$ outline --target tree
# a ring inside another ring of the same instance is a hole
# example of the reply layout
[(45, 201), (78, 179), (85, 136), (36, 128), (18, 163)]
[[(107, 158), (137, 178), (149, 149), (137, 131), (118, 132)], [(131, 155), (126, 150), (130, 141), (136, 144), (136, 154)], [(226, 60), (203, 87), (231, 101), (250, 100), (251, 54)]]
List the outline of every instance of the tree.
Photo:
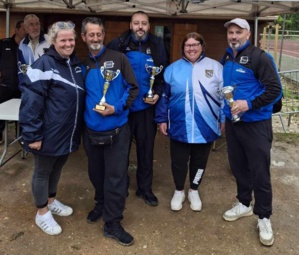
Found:
[(285, 15), (285, 30), (294, 30), (299, 31), (299, 13), (294, 13), (292, 14), (288, 14), (280, 16), (279, 17), (277, 21), (278, 24), (282, 26), (284, 18)]

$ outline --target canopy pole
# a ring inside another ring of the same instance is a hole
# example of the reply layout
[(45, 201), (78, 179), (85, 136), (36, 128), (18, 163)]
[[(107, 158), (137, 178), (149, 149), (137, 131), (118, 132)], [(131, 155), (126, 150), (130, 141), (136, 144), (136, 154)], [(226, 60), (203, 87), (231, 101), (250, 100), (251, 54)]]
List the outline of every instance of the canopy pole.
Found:
[(278, 71), (280, 71), (281, 67), (282, 56), (283, 44), (284, 40), (285, 24), (286, 18), (286, 14), (284, 14), (283, 19), (283, 24), (281, 36), (281, 44), (279, 58)]
[(259, 17), (255, 16), (254, 21), (254, 46), (259, 47), (257, 46), (258, 40), (258, 36), (259, 38), (258, 33), (258, 18)]
[(8, 0), (6, 0), (6, 38), (10, 37), (10, 3), (9, 5)]

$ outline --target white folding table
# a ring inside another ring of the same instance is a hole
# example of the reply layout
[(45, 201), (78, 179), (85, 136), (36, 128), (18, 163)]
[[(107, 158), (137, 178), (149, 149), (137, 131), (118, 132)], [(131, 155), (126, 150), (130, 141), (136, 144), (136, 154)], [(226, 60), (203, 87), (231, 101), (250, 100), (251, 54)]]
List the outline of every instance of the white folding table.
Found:
[(11, 121), (16, 121), (18, 124), (19, 116), (19, 109), (21, 101), (21, 99), (11, 99), (7, 101), (0, 104), (0, 120), (4, 120), (5, 122), (4, 137), (4, 146), (2, 154), (0, 160), (0, 167), (2, 166), (19, 153), (22, 152), (22, 158), (26, 157), (25, 156), (25, 152), (22, 148), (9, 157), (8, 159), (4, 160), (8, 150), (9, 146), (10, 146), (18, 142), (21, 138), (19, 134), (19, 126), (17, 123), (17, 131), (16, 138), (12, 141), (8, 141), (8, 123)]

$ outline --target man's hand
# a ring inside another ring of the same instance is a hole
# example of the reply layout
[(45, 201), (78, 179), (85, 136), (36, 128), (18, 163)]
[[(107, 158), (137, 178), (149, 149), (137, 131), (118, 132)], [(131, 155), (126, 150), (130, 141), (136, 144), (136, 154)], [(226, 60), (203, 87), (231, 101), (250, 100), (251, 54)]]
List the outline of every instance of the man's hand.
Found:
[(155, 105), (159, 99), (159, 95), (155, 94), (153, 98), (153, 101), (146, 101), (145, 98), (143, 100), (144, 102), (152, 105)]
[(160, 132), (166, 136), (168, 135), (167, 130), (167, 123), (162, 123), (158, 124), (158, 125)]
[(239, 114), (243, 112), (246, 112), (249, 108), (246, 100), (236, 100), (235, 102), (234, 100), (233, 107), (231, 109), (231, 114), (234, 116)]
[(103, 116), (113, 115), (115, 113), (115, 109), (114, 106), (110, 105), (106, 103), (101, 104), (106, 107), (105, 110), (99, 110), (95, 108), (92, 109)]

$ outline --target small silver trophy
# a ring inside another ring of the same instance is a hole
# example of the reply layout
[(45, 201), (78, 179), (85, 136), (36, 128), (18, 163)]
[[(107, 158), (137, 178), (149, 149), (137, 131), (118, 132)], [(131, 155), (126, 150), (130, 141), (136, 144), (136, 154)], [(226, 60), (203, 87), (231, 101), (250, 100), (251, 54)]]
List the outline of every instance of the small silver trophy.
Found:
[(150, 66), (146, 64), (145, 67), (146, 71), (150, 74), (151, 74), (150, 81), (150, 88), (146, 95), (145, 96), (145, 101), (148, 102), (153, 102), (153, 96), (154, 98), (153, 92), (152, 90), (155, 78), (155, 76), (159, 74), (162, 70), (163, 68), (162, 64), (160, 67), (152, 66)]
[(25, 74), (26, 73), (28, 68), (30, 65), (24, 64), (19, 64), (19, 69), (21, 72), (21, 73)]
[[(234, 101), (233, 97), (233, 93), (234, 87), (232, 86), (227, 86), (222, 88), (222, 92), (226, 100), (230, 107), (231, 109), (233, 106)], [(240, 121), (241, 119), (239, 115), (236, 115), (232, 116), (232, 122), (235, 122), (233, 123)]]
[(108, 89), (110, 85), (110, 83), (118, 74), (119, 70), (117, 71), (116, 71), (105, 69), (102, 74), (105, 80), (104, 86), (103, 89), (103, 95), (99, 103), (100, 104), (97, 104), (95, 108), (98, 110), (104, 111), (106, 108), (107, 107), (102, 104), (106, 102), (106, 98), (105, 97)]

